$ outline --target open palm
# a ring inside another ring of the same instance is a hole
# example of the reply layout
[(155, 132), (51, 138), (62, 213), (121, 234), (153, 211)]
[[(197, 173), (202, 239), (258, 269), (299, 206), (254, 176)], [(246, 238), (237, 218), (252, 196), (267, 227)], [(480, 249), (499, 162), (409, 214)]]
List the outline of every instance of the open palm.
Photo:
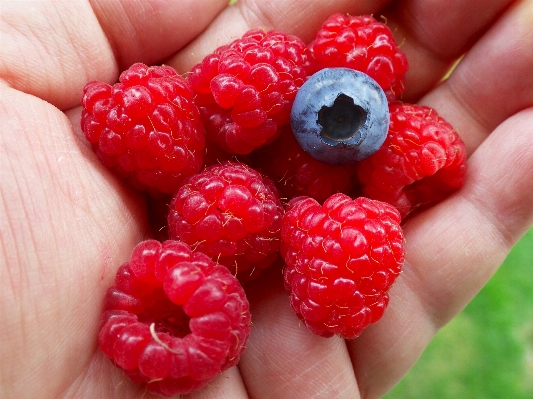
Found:
[[(392, 289), (390, 304), (384, 318), (352, 341), (314, 336), (300, 323), (290, 308), (279, 271), (273, 271), (247, 286), (253, 320), (252, 333), (239, 365), (223, 373), (192, 398), (379, 398), (404, 376), (437, 331), (466, 305), (495, 271), (512, 246), (532, 224), (533, 213), (533, 73), (533, 1), (406, 0), (402, 1), (241, 0), (227, 8), (227, 0), (137, 1), (66, 1), (2, 2), (0, 10), (0, 206), (0, 398), (148, 398), (152, 396), (126, 378), (97, 348), (97, 333), (103, 296), (117, 269), (139, 241), (152, 236), (143, 195), (132, 190), (101, 165), (79, 131), (81, 89), (90, 80), (116, 81), (120, 72), (135, 62), (166, 63), (184, 73), (210, 51), (255, 27), (280, 29), (310, 41), (322, 22), (333, 12), (384, 15), (411, 63), (404, 100), (432, 106), (458, 130), (467, 145), (469, 170), (465, 186), (453, 196), (405, 223), (406, 259), (403, 272)], [(448, 80), (437, 85), (454, 61), (465, 52), (465, 56)]]

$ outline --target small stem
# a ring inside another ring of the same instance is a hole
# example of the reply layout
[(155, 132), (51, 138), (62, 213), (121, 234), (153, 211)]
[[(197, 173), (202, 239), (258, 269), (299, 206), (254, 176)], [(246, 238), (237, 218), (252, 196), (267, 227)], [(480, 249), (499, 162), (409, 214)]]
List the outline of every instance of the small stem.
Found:
[(155, 323), (150, 324), (150, 332), (154, 340), (158, 343), (169, 352), (179, 355), (183, 355), (184, 354), (182, 351), (178, 351), (174, 350), (171, 348), (158, 337), (156, 332), (155, 329)]

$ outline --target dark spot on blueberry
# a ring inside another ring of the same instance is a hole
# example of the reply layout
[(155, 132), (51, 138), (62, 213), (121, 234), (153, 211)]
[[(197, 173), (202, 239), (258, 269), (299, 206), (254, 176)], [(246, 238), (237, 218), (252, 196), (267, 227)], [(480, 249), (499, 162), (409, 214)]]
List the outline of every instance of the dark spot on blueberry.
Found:
[(318, 113), (318, 118), (317, 123), (322, 126), (321, 135), (322, 136), (335, 141), (344, 141), (352, 139), (357, 133), (366, 120), (367, 114), (363, 108), (355, 104), (352, 98), (344, 94), (340, 94), (335, 100), (331, 107), (323, 106)]

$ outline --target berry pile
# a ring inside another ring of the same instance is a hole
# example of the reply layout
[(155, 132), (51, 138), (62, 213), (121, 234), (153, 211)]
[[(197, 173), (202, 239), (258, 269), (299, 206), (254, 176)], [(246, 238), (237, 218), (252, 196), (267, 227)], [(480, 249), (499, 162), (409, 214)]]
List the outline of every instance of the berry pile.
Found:
[(309, 196), (321, 202), (336, 193), (352, 194), (358, 185), (356, 179), (356, 169), (355, 164), (339, 166), (330, 165), (319, 161), (303, 150), (296, 140), (289, 125), (280, 128), (280, 137), (273, 143), (263, 147), (254, 153), (253, 166), (277, 183), (277, 187), (286, 198), (293, 198), (297, 196)]
[(354, 17), (334, 14), (324, 24), (307, 47), (299, 38), (281, 32), (253, 30), (207, 56), (184, 77), (168, 66), (147, 66), (138, 62), (122, 73), (118, 83), (89, 82), (83, 89), (81, 129), (102, 162), (138, 190), (143, 190), (165, 206), (150, 213), (165, 214), (169, 235), (137, 244), (128, 261), (118, 268), (113, 286), (106, 293), (99, 337), (100, 349), (135, 382), (145, 384), (149, 391), (165, 395), (187, 394), (203, 387), (219, 373), (238, 363), (251, 329), (251, 316), (243, 284), (250, 280), (260, 281), (263, 269), (283, 263), (284, 282), (292, 309), (310, 331), (325, 338), (335, 334), (351, 340), (382, 317), (389, 301), (389, 289), (399, 275), (405, 258), (402, 223), (409, 216), (443, 199), (464, 184), (467, 153), (458, 133), (431, 108), (398, 102), (404, 88), (407, 59), (394, 40), (389, 27), (370, 16)]

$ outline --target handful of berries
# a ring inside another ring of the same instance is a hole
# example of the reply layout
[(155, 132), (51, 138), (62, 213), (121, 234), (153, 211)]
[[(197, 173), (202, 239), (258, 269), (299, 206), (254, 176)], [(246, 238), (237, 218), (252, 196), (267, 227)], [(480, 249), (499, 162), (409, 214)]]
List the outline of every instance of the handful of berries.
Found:
[(149, 391), (165, 395), (185, 394), (201, 388), (220, 372), (238, 363), (251, 329), (249, 306), (242, 284), (261, 277), (262, 270), (284, 263), (283, 276), (290, 303), (298, 318), (314, 333), (327, 338), (336, 334), (351, 340), (382, 317), (389, 301), (388, 290), (399, 275), (405, 258), (402, 219), (441, 200), (463, 185), (466, 169), (466, 150), (457, 132), (431, 108), (400, 102), (409, 62), (394, 40), (389, 27), (370, 16), (353, 17), (336, 14), (327, 19), (310, 45), (284, 32), (254, 30), (209, 55), (184, 78), (170, 67), (135, 64), (121, 74), (119, 83), (89, 82), (83, 94), (82, 130), (103, 163), (136, 188), (156, 197), (168, 196), (167, 235), (163, 241), (145, 240), (134, 248), (130, 259), (118, 269), (113, 286), (107, 291), (99, 336), (100, 349), (134, 381), (146, 384)]

